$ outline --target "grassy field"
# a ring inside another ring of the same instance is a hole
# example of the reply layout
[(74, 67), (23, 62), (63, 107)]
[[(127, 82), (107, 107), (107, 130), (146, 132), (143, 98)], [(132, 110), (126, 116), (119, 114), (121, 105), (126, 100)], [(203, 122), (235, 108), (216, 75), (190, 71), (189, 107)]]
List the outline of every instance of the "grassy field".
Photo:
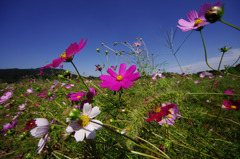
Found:
[[(116, 92), (112, 91), (107, 88), (101, 88), (99, 84), (102, 81), (98, 79), (92, 80), (84, 79), (85, 86), (80, 78), (63, 77), (51, 76), (47, 79), (35, 78), (24, 78), (19, 82), (10, 84), (4, 83), (0, 84), (1, 96), (12, 91), (12, 96), (6, 99), (0, 106), (0, 112), (1, 116), (0, 121), (1, 130), (0, 139), (0, 158), (117, 158), (240, 158), (240, 137), (239, 133), (240, 127), (240, 120), (239, 103), (230, 104), (229, 110), (223, 108), (224, 100), (228, 102), (231, 99), (235, 101), (239, 99), (240, 89), (239, 78), (223, 74), (218, 74), (213, 77), (206, 76), (202, 78), (196, 75), (182, 75), (173, 74), (165, 77), (158, 77), (154, 80), (149, 76), (142, 77), (135, 81), (133, 85), (127, 89), (122, 89)], [(98, 106), (101, 112), (94, 118), (102, 122), (102, 130), (96, 130), (96, 137), (77, 142), (74, 136), (75, 132), (69, 133), (65, 131), (70, 122), (65, 119), (73, 120), (76, 119), (80, 120), (78, 114), (84, 110), (82, 108), (87, 100), (93, 107)], [(40, 153), (38, 153), (38, 143), (41, 137), (36, 138), (30, 133), (37, 125), (30, 126), (29, 123), (37, 118), (44, 118), (49, 121), (48, 138), (44, 147)], [(171, 111), (164, 115), (160, 122), (164, 120), (168, 122), (160, 124), (155, 120), (147, 122), (146, 119), (164, 109), (164, 104), (167, 105), (173, 104), (179, 110), (174, 113)], [(80, 92), (84, 92), (78, 101), (69, 100), (70, 92), (75, 93)], [(6, 131), (4, 127), (7, 123), (12, 124)], [(89, 87), (92, 94), (92, 96), (87, 95)], [(14, 125), (17, 120), (19, 122)]]

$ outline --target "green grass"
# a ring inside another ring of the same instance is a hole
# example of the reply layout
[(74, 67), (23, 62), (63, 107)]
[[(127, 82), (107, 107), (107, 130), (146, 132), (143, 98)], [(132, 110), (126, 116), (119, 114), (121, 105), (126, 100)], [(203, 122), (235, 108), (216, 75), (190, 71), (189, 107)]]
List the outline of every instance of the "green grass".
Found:
[[(150, 77), (141, 78), (135, 82), (129, 89), (123, 91), (119, 97), (119, 92), (115, 93), (108, 89), (101, 88), (99, 84), (100, 80), (95, 80), (86, 83), (89, 87), (93, 87), (98, 91), (91, 105), (100, 107), (101, 113), (95, 118), (101, 121), (105, 125), (102, 130), (96, 131), (97, 135), (94, 139), (81, 142), (76, 142), (72, 134), (66, 134), (65, 130), (68, 124), (66, 121), (69, 112), (76, 104), (80, 105), (80, 102), (76, 103), (66, 99), (66, 95), (71, 92), (87, 91), (86, 87), (81, 83), (79, 79), (64, 79), (53, 77), (48, 80), (36, 79), (26, 78), (20, 82), (11, 84), (0, 84), (1, 95), (10, 90), (14, 92), (12, 98), (5, 102), (0, 109), (0, 122), (1, 129), (4, 124), (11, 122), (13, 117), (18, 111), (18, 106), (28, 101), (25, 109), (21, 115), (17, 118), (18, 123), (13, 134), (4, 133), (0, 134), (0, 153), (7, 149), (7, 151), (0, 158), (16, 158), (21, 155), (25, 158), (134, 158), (223, 158), (240, 158), (240, 137), (239, 133), (240, 127), (240, 115), (239, 111), (233, 110), (226, 110), (222, 108), (223, 100), (239, 99), (240, 89), (239, 78), (228, 76), (218, 77), (214, 79), (202, 78), (192, 75), (183, 76), (175, 75), (176, 78), (166, 77), (165, 79), (159, 78), (154, 82)], [(50, 126), (49, 134), (51, 139), (47, 142), (42, 154), (37, 155), (37, 144), (39, 140), (30, 135), (29, 130), (27, 136), (20, 138), (24, 131), (27, 121), (35, 118), (46, 118), (51, 122), (53, 118), (56, 122)], [(146, 122), (148, 112), (156, 105), (162, 103), (173, 103), (177, 104), (181, 118), (175, 120), (175, 124), (171, 126), (166, 125), (162, 126), (154, 121)], [(56, 97), (52, 100), (48, 101), (49, 97), (45, 98), (40, 98), (36, 95), (46, 89), (47, 94), (51, 95), (50, 91)], [(61, 85), (64, 83), (76, 84), (72, 88), (68, 89)], [(55, 78), (60, 83), (52, 91), (50, 88), (54, 83)], [(225, 90), (231, 90), (234, 89), (234, 95), (223, 94)], [(26, 94), (26, 90), (32, 87), (35, 94)], [(126, 134), (121, 135), (120, 132), (127, 128)], [(7, 107), (3, 107), (8, 103), (13, 102)], [(198, 84), (193, 83), (196, 80), (200, 80)], [(4, 117), (9, 113), (10, 117)], [(12, 87), (6, 89), (7, 86)]]

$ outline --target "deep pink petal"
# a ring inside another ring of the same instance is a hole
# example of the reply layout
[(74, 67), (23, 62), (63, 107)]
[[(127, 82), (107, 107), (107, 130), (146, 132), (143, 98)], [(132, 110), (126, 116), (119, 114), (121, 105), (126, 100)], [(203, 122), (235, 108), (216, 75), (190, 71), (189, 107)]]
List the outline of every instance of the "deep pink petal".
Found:
[(119, 91), (119, 90), (121, 87), (121, 83), (120, 82), (116, 82), (110, 89), (110, 90)]
[(112, 86), (114, 84), (111, 82), (100, 82), (100, 86), (103, 88), (107, 88)]
[(118, 75), (118, 74), (114, 72), (110, 67), (107, 71), (107, 73), (109, 73), (112, 77), (116, 78)]
[(56, 68), (57, 67), (63, 62), (64, 62), (66, 58), (62, 58), (60, 57), (52, 61), (52, 66)]
[(39, 69), (42, 70), (46, 68), (52, 67), (52, 64), (47, 64), (49, 65), (44, 66), (41, 68)]
[(125, 72), (126, 68), (126, 63), (122, 63), (120, 66), (119, 70), (119, 74), (123, 76), (124, 76), (126, 71)]
[(68, 48), (67, 50), (66, 48), (66, 57), (69, 57), (77, 53), (78, 51), (79, 53), (79, 47), (77, 43), (75, 43), (71, 44)]
[(134, 73), (136, 69), (136, 65), (131, 65), (133, 66), (129, 67), (125, 73), (125, 76), (128, 76)]
[(85, 46), (87, 41), (88, 41), (88, 39), (83, 43), (85, 44), (82, 44), (83, 40), (83, 38), (79, 44), (79, 51)]
[(131, 81), (135, 81), (140, 77), (140, 73), (139, 72), (135, 72), (137, 73), (132, 74), (127, 77), (127, 79)]
[(210, 9), (211, 8), (211, 4), (209, 3), (204, 3), (206, 4), (202, 4), (199, 9), (198, 15), (199, 17), (204, 16), (205, 16), (206, 11)]
[(128, 89), (133, 83), (134, 82), (128, 81), (122, 81), (121, 84), (124, 89)]
[(102, 81), (116, 81), (116, 78), (113, 77), (108, 75), (101, 75), (100, 78)]
[(148, 122), (152, 121), (156, 118), (157, 114), (154, 114), (154, 115), (147, 119), (145, 120)]
[(162, 116), (160, 113), (157, 113), (156, 122), (157, 124), (160, 120), (161, 122)]

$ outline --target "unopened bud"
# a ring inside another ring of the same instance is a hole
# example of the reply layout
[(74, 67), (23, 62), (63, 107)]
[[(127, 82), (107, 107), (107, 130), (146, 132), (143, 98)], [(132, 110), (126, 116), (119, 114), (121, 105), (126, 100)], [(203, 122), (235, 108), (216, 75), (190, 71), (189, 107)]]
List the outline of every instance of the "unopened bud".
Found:
[(76, 120), (74, 119), (79, 118), (80, 114), (80, 110), (75, 108), (73, 108), (69, 113), (68, 115), (70, 120)]
[(142, 38), (140, 38), (140, 41), (142, 41)]
[(207, 21), (211, 23), (215, 23), (215, 22), (220, 20), (224, 13), (223, 9), (221, 7), (217, 6), (215, 6), (211, 7), (205, 14), (205, 18), (207, 19)]
[(100, 49), (98, 48), (95, 50), (98, 52), (100, 52)]
[(104, 43), (101, 43), (102, 46), (104, 46)]
[(220, 48), (222, 49), (218, 49), (222, 52), (226, 52), (230, 49), (232, 48), (229, 48), (225, 46), (225, 47)]
[(118, 52), (116, 50), (115, 54), (118, 55)]
[(107, 51), (106, 49), (105, 54), (108, 55), (108, 50)]

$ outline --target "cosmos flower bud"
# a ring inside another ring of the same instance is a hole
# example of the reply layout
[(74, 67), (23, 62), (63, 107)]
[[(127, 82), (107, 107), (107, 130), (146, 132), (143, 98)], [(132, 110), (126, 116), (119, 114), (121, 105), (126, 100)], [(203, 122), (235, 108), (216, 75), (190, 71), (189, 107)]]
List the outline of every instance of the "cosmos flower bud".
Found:
[(220, 20), (222, 17), (224, 13), (224, 11), (221, 7), (217, 6), (214, 6), (210, 8), (205, 14), (205, 18), (206, 18), (208, 22), (212, 23), (216, 23), (215, 22)]
[(65, 74), (70, 74), (70, 72), (71, 71), (67, 70), (66, 69)]
[(95, 50), (98, 52), (100, 52), (100, 49), (98, 48)]
[(115, 46), (119, 43), (117, 42), (115, 42), (114, 45)]
[(104, 46), (104, 43), (101, 43), (102, 46)]
[(105, 54), (108, 55), (108, 50), (107, 51), (106, 49)]
[(116, 50), (115, 54), (118, 55), (118, 52)]
[(68, 115), (71, 121), (72, 120), (76, 120), (74, 119), (79, 118), (80, 112), (80, 110), (75, 108), (73, 108), (69, 113)]
[(229, 48), (225, 46), (223, 47), (220, 49), (218, 49), (222, 52), (226, 52), (232, 48)]
[(142, 38), (140, 38), (140, 41), (142, 41)]

